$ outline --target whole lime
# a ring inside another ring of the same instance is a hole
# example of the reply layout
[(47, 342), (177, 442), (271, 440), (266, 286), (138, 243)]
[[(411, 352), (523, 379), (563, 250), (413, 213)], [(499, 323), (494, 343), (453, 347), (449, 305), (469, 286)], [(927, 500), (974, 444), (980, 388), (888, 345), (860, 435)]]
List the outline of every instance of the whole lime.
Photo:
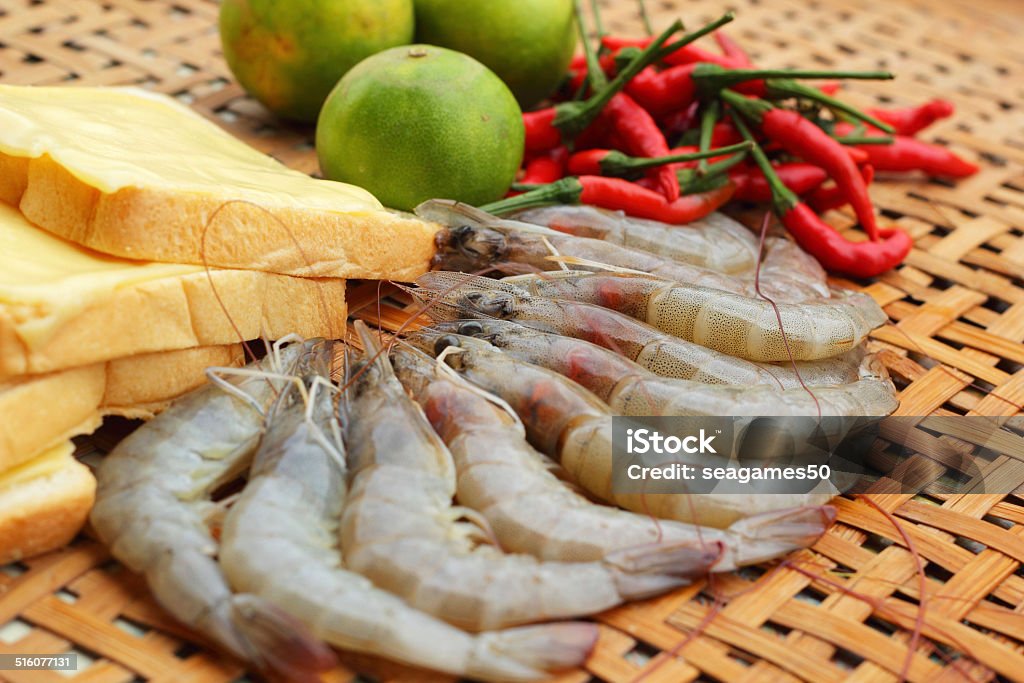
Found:
[(529, 108), (552, 93), (564, 77), (576, 45), (576, 31), (573, 0), (415, 0), (417, 42), (438, 45), (463, 52), (477, 59), (494, 71), (511, 89), (524, 109)]
[(316, 147), (321, 169), (327, 178), (358, 185), (374, 193), (381, 202), (395, 209), (410, 210), (426, 199), (443, 197), (480, 205), (503, 197), (513, 181), (523, 156), (524, 132), (521, 111), (507, 86), (491, 71), (469, 56), (443, 48), (423, 44), (389, 49), (366, 59), (347, 73), (328, 96), (317, 122)]
[(413, 42), (414, 0), (222, 0), (219, 21), (223, 51), (230, 69), (244, 89), (279, 116), (310, 122), (314, 121), (328, 93), (346, 72), (366, 57), (388, 48)]

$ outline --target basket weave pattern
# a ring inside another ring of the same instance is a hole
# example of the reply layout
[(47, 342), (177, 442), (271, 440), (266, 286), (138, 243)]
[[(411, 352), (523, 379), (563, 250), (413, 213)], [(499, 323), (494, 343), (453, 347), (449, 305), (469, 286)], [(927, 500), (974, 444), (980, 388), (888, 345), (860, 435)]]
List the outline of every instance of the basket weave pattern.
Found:
[[(928, 2), (921, 0), (735, 0), (738, 20), (729, 30), (765, 66), (893, 70), (897, 83), (852, 82), (842, 95), (854, 104), (914, 104), (939, 95), (956, 101), (958, 114), (929, 130), (928, 136), (983, 164), (983, 172), (954, 186), (928, 180), (886, 180), (871, 187), (882, 214), (914, 235), (917, 245), (905, 265), (867, 288), (894, 321), (872, 335), (901, 392), (900, 414), (1020, 416), (1024, 395), (1024, 94), (1024, 11), (1016, 0)], [(585, 670), (567, 673), (561, 681), (668, 682), (715, 679), (733, 681), (895, 681), (903, 671), (913, 681), (1024, 680), (1024, 486), (1014, 495), (951, 495), (937, 481), (947, 467), (920, 456), (901, 465), (931, 484), (921, 497), (882, 492), (867, 501), (839, 499), (839, 521), (814, 547), (775, 564), (718, 576), (657, 599), (600, 614), (601, 639)], [(282, 128), (232, 81), (220, 54), (216, 3), (208, 0), (0, 0), (0, 83), (90, 85), (137, 84), (174, 95), (259, 149), (304, 172), (317, 172), (309, 129)], [(239, 664), (212, 652), (155, 606), (140, 579), (119, 568), (100, 545), (84, 537), (65, 550), (0, 569), (0, 653), (83, 653), (92, 663), (72, 680), (109, 683), (139, 680), (227, 683), (245, 676)], [(367, 657), (346, 655), (327, 680), (354, 681), (361, 671), (383, 681), (448, 680)], [(726, 9), (709, 0), (647, 0), (656, 29), (678, 13), (693, 27)], [(643, 30), (636, 4), (625, 0), (602, 1), (606, 31), (637, 36)], [(370, 283), (350, 287), (352, 315), (378, 322), (377, 285)], [(395, 330), (410, 314), (409, 302), (385, 287), (390, 297), (379, 313), (382, 326)], [(0, 681), (68, 681), (56, 672), (0, 672)], [(83, 442), (83, 450), (108, 448), (116, 430)], [(842, 230), (853, 224), (851, 214), (833, 211), (827, 219)], [(1024, 483), (1024, 463), (1014, 484)]]

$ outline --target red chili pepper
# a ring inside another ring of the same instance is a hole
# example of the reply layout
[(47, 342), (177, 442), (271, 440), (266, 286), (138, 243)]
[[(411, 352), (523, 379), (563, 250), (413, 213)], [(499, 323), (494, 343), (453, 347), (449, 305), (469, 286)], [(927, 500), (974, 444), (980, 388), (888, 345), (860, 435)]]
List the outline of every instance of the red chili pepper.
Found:
[(638, 74), (626, 87), (626, 92), (645, 109), (656, 117), (664, 116), (670, 112), (689, 107), (696, 99), (696, 86), (691, 76), (696, 64), (672, 66), (658, 73), (651, 66)]
[(620, 210), (630, 215), (675, 224), (688, 223), (708, 215), (729, 200), (734, 188), (730, 183), (704, 193), (684, 196), (670, 202), (660, 193), (622, 179), (588, 175), (566, 178), (551, 184), (534, 189), (515, 197), (507, 198), (479, 208), (497, 214), (555, 203), (582, 203), (612, 210)]
[(735, 41), (721, 30), (713, 34), (716, 41), (725, 56), (743, 66), (750, 68), (754, 66), (752, 61), (744, 49)]
[[(819, 167), (807, 163), (791, 162), (775, 166), (774, 170), (786, 187), (799, 197), (816, 190), (827, 178), (827, 173)], [(755, 167), (736, 167), (730, 173), (730, 178), (737, 186), (734, 198), (742, 201), (763, 202), (771, 201), (772, 194), (770, 185), (762, 172)]]
[(865, 164), (870, 160), (869, 154), (859, 146), (848, 145), (844, 145), (843, 148), (845, 152), (853, 163), (859, 166)]
[(839, 81), (834, 81), (821, 84), (817, 86), (819, 91), (829, 96), (833, 96), (841, 89), (842, 85)]
[[(575, 93), (583, 84), (588, 77), (588, 69), (585, 61), (581, 66), (570, 68), (570, 90)], [(616, 70), (616, 61), (613, 55), (607, 54), (602, 56), (598, 59), (603, 72), (610, 77), (614, 75)]]
[(873, 206), (864, 181), (856, 165), (843, 145), (797, 111), (778, 109), (763, 101), (748, 99), (729, 91), (724, 91), (723, 96), (733, 107), (749, 118), (759, 120), (762, 132), (770, 139), (778, 143), (788, 152), (824, 169), (842, 190), (862, 225), (873, 242), (880, 238)]
[(729, 145), (736, 144), (744, 139), (738, 130), (728, 121), (720, 121), (714, 125), (711, 140), (710, 147), (723, 147)]
[(936, 121), (951, 116), (954, 112), (954, 105), (946, 100), (935, 99), (919, 106), (899, 109), (888, 109), (878, 108), (868, 109), (867, 112), (893, 127), (897, 135), (912, 136), (932, 124)]
[[(906, 172), (918, 170), (932, 176), (939, 176), (959, 178), (975, 174), (980, 170), (978, 166), (963, 159), (947, 148), (910, 137), (897, 135), (891, 144), (872, 144), (856, 146), (867, 155), (869, 163), (878, 171)], [(855, 125), (840, 122), (834, 128), (838, 135), (846, 135), (855, 131)]]
[(617, 150), (609, 149), (592, 149), (575, 153), (568, 160), (568, 172), (572, 175), (625, 175), (629, 173), (665, 165), (669, 165), (676, 168), (693, 163), (701, 159), (714, 159), (725, 157), (734, 152), (746, 152), (750, 146), (746, 142), (728, 147), (701, 152), (696, 147), (682, 147), (671, 150), (669, 155), (660, 157), (634, 157), (628, 156)]
[[(669, 147), (663, 135), (651, 115), (630, 97), (624, 93), (618, 93), (609, 102), (605, 109), (603, 116), (623, 140), (627, 152), (635, 156), (660, 157), (669, 155)], [(661, 166), (652, 170), (652, 174), (657, 178), (662, 192), (669, 201), (677, 199), (680, 194), (679, 184), (673, 168)]]
[(874, 241), (850, 242), (830, 225), (821, 220), (811, 208), (800, 201), (781, 214), (781, 220), (800, 247), (816, 258), (826, 270), (861, 278), (875, 277), (899, 265), (907, 256), (913, 245), (913, 239), (905, 232), (896, 228), (880, 230), (881, 241)]
[(552, 125), (556, 114), (554, 106), (533, 112), (523, 113), (523, 119), (525, 130), (525, 150), (528, 154), (549, 150), (560, 145), (562, 141), (562, 137), (560, 131)]
[(519, 181), (522, 184), (547, 184), (560, 179), (565, 176), (567, 163), (569, 156), (568, 149), (564, 146), (559, 146), (548, 153), (542, 154), (533, 158), (525, 165), (523, 174)]
[[(906, 257), (913, 245), (913, 240), (907, 233), (897, 229), (887, 229), (880, 232), (881, 241), (850, 242), (822, 219), (790, 190), (784, 186), (761, 147), (755, 144), (751, 149), (751, 155), (771, 187), (773, 209), (799, 245), (818, 260), (828, 270), (864, 278), (876, 276), (896, 266)], [(737, 118), (737, 124), (746, 139), (752, 141), (752, 136), (741, 120)]]
[[(833, 185), (828, 187), (822, 187), (813, 192), (809, 198), (808, 203), (817, 213), (821, 214), (840, 207), (848, 203), (844, 194), (838, 186)], [(870, 164), (866, 164), (860, 167), (862, 175), (866, 184), (870, 185), (874, 178), (874, 169)]]

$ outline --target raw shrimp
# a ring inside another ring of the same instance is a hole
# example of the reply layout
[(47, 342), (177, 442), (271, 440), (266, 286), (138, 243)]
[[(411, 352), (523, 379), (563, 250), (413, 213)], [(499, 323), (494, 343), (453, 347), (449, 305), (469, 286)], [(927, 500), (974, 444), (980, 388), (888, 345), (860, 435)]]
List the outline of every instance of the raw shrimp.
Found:
[[(506, 401), (522, 420), (530, 443), (544, 453), (558, 460), (576, 483), (592, 495), (630, 510), (684, 522), (725, 528), (742, 519), (760, 513), (826, 503), (836, 492), (830, 487), (822, 486), (828, 490), (800, 494), (778, 493), (771, 495), (703, 493), (693, 496), (682, 494), (643, 494), (616, 492), (613, 483), (612, 413), (600, 399), (574, 382), (549, 370), (520, 361), (496, 349), (484, 340), (423, 329), (410, 335), (408, 341), (421, 349), (440, 353), (451, 345), (461, 350), (446, 357), (446, 362), (474, 384)], [(702, 454), (699, 465), (716, 464), (725, 458)]]
[(514, 215), (515, 220), (540, 225), (575, 236), (596, 239), (619, 245), (661, 254), (680, 262), (700, 266), (724, 273), (740, 273), (753, 270), (758, 260), (758, 243), (752, 233), (741, 224), (717, 211), (682, 228), (651, 220), (630, 217), (620, 211), (611, 211), (585, 205), (557, 205), (528, 210)]
[(856, 351), (846, 357), (810, 362), (780, 365), (756, 364), (673, 336), (623, 314), (597, 305), (535, 297), (517, 286), (487, 278), (458, 273), (432, 272), (417, 278), (419, 289), (411, 290), (414, 296), (431, 304), (426, 312), (437, 320), (486, 317), (514, 321), (533, 328), (590, 341), (629, 358), (658, 375), (711, 384), (755, 385), (762, 384), (785, 388), (800, 387), (801, 383), (840, 384), (857, 380)]
[(181, 622), (208, 637), (231, 653), (266, 670), (276, 671), (290, 680), (319, 680), (313, 672), (331, 667), (334, 655), (293, 618), (258, 595), (232, 592), (215, 558), (218, 547), (207, 526), (207, 520), (219, 508), (209, 500), (214, 489), (238, 476), (248, 465), (262, 432), (263, 410), (286, 383), (285, 375), (300, 371), (296, 363), (311, 342), (291, 344), (235, 376), (230, 392), (211, 382), (173, 403), (168, 409), (121, 441), (98, 468), (98, 497), (90, 518), (96, 531), (115, 557), (134, 571), (143, 573), (156, 600)]
[(812, 544), (834, 518), (833, 507), (812, 507), (755, 515), (722, 530), (665, 520), (594, 503), (572, 489), (551, 470), (560, 467), (536, 451), (525, 441), (521, 425), (507, 412), (442, 368), (433, 358), (406, 346), (397, 346), (391, 351), (396, 373), (421, 407), (454, 456), (458, 477), (458, 500), (484, 515), (505, 550), (529, 553), (542, 559), (576, 561), (599, 560), (618, 551), (645, 545), (690, 548), (695, 554), (713, 548), (717, 557), (712, 571), (730, 571), (743, 565), (765, 561)]
[(654, 595), (687, 583), (691, 576), (705, 572), (713, 558), (688, 552), (665, 552), (663, 548), (632, 548), (611, 554), (600, 562), (542, 562), (527, 554), (506, 555), (491, 545), (473, 543), (481, 528), (458, 520), (480, 517), (468, 509), (451, 507), (456, 488), (454, 465), (449, 451), (395, 377), (387, 356), (380, 353), (374, 337), (358, 326), (368, 357), (353, 377), (347, 409), (347, 435), (352, 488), (342, 518), (342, 541), (346, 565), (419, 608), (469, 630), (484, 630), (533, 621), (595, 613), (628, 600)]
[(333, 408), (332, 391), (329, 383), (330, 343), (312, 348), (311, 381), (302, 392), (294, 384), (286, 388), (268, 416), (266, 432), (255, 457), (248, 485), (229, 512), (223, 528), (220, 562), (233, 587), (284, 605), (319, 637), (340, 648), (375, 654), (406, 663), (486, 680), (531, 680), (545, 676), (547, 670), (581, 664), (597, 635), (594, 625), (583, 623), (553, 624), (478, 635), (469, 634), (407, 605), (400, 598), (377, 588), (365, 577), (343, 569), (337, 530), (346, 493), (344, 453)]
[[(683, 227), (628, 216), (624, 214), (584, 205), (560, 205), (528, 210), (515, 216), (517, 220), (537, 224), (580, 237), (586, 237), (659, 254), (680, 262), (700, 266), (723, 273), (752, 276), (759, 260), (759, 244), (754, 234), (740, 223), (717, 211)], [(760, 276), (767, 281), (783, 278), (797, 278), (813, 286), (821, 295), (828, 296), (825, 273), (818, 261), (787, 239), (769, 235), (765, 241), (765, 257), (761, 264)]]
[(859, 346), (870, 331), (883, 324), (888, 317), (870, 296), (855, 292), (836, 292), (832, 298), (796, 304), (779, 303), (776, 308), (762, 298), (750, 298), (700, 286), (670, 282), (653, 277), (602, 273), (555, 272), (512, 277), (504, 279), (536, 296), (595, 304), (624, 313), (670, 334), (734, 356), (754, 361), (816, 360), (835, 356)]
[[(437, 232), (435, 240), (437, 249), (433, 262), (434, 269), (478, 272), (496, 268), (500, 264), (522, 264), (534, 270), (551, 270), (554, 257), (568, 257), (576, 268), (587, 270), (625, 269), (683, 283), (691, 283), (748, 296), (757, 296), (753, 274), (730, 275), (692, 264), (680, 263), (660, 254), (589, 238), (578, 237), (526, 223), (495, 218), (466, 205), (442, 200), (431, 200), (417, 207), (418, 216), (449, 226)], [(760, 290), (777, 301), (797, 302), (830, 296), (821, 268), (814, 262), (815, 276), (810, 275), (812, 260), (796, 246), (781, 238), (767, 245), (760, 281)]]
[(860, 379), (849, 384), (813, 388), (810, 393), (802, 387), (785, 390), (768, 385), (742, 386), (707, 385), (690, 381), (660, 377), (623, 357), (589, 342), (534, 330), (507, 321), (491, 320), (471, 320), (436, 324), (431, 330), (478, 337), (520, 360), (553, 370), (577, 382), (606, 402), (615, 414), (638, 416), (658, 415), (673, 416), (813, 416), (819, 413), (823, 416), (883, 416), (892, 413), (898, 405), (894, 388), (883, 366), (871, 355), (860, 364)]

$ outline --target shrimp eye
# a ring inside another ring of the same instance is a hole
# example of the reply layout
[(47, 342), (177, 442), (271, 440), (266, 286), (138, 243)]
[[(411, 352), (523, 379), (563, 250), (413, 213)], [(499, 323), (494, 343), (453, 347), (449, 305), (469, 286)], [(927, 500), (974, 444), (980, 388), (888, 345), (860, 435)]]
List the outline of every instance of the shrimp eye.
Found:
[(447, 348), (453, 346), (458, 347), (461, 345), (458, 337), (451, 335), (443, 335), (436, 340), (434, 346), (434, 351), (435, 355), (439, 355), (441, 353)]
[(461, 324), (459, 328), (459, 334), (467, 336), (476, 336), (483, 333), (483, 327), (481, 323), (477, 321), (470, 321)]

